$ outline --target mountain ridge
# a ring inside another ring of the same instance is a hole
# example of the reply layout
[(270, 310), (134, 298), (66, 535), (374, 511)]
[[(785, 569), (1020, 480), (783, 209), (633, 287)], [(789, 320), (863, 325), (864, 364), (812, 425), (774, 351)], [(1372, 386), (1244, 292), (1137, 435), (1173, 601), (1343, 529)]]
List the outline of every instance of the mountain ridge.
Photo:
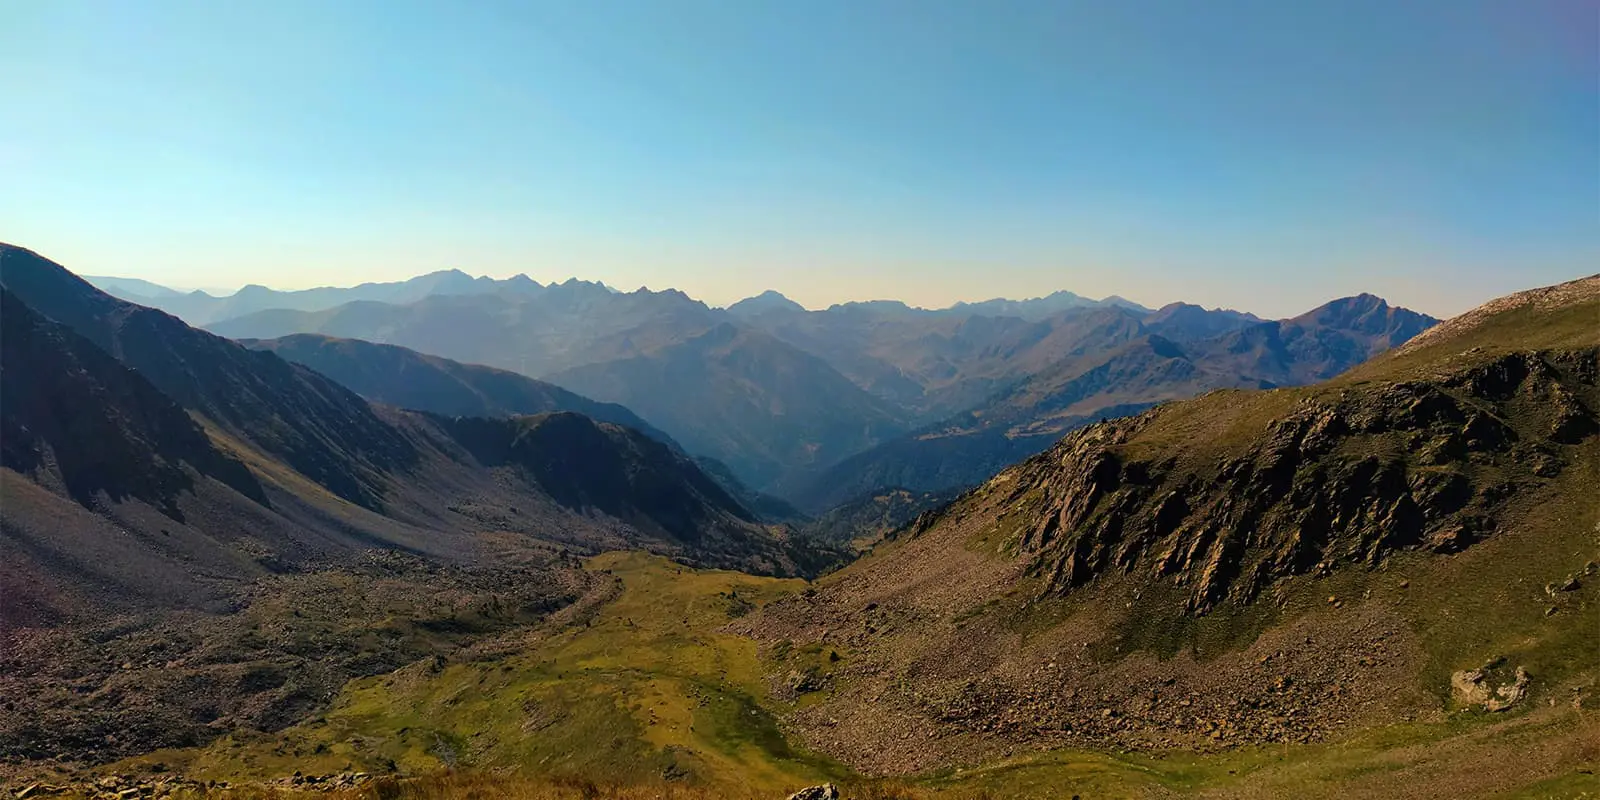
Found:
[(760, 521), (686, 455), (642, 432), (568, 411), (499, 418), (436, 415), (374, 404), (314, 370), (187, 326), (172, 315), (112, 298), (34, 252), (0, 244), (0, 395), (0, 642), (0, 762), (105, 763), (158, 748), (196, 746), (230, 733), (275, 731), (316, 714), (349, 680), (443, 659), (603, 602), (613, 584), (583, 569), (578, 557), (611, 550), (642, 549), (679, 562), (769, 574), (816, 574), (838, 555)]
[[(1535, 292), (1492, 304), (1411, 348), (1394, 349), (1323, 383), (1291, 388), (1219, 391), (1086, 427), (890, 535), (866, 557), (820, 581), (813, 592), (780, 601), (731, 626), (772, 648), (832, 648), (852, 659), (788, 719), (805, 742), (865, 769), (893, 773), (944, 769), (1037, 748), (1229, 749), (1271, 742), (1347, 742), (1349, 733), (1430, 718), (1474, 725), (1495, 712), (1545, 720), (1557, 704), (1592, 705), (1597, 598), (1589, 584), (1600, 560), (1593, 533), (1600, 502), (1590, 489), (1600, 472), (1600, 276)], [(911, 741), (902, 730), (931, 732)]]
[(506, 370), (454, 361), (401, 347), (313, 334), (294, 334), (274, 339), (236, 339), (249, 349), (269, 351), (322, 373), (370, 400), (397, 407), (423, 410), (446, 416), (503, 417), (559, 411), (577, 411), (597, 420), (631, 427), (675, 447), (676, 441), (623, 406), (592, 400), (558, 386)]
[[(19, 312), (6, 323), (21, 332), (54, 324), (70, 329), (98, 375), (144, 389), (134, 395), (186, 432), (195, 466), (216, 457), (229, 487), (244, 489), (245, 496), (223, 501), (204, 483), (156, 497), (170, 510), (190, 514), (201, 528), (213, 521), (208, 502), (242, 518), (259, 517), (280, 559), (311, 545), (284, 539), (277, 516), (292, 514), (313, 538), (329, 532), (334, 549), (350, 549), (349, 535), (377, 546), (416, 552), (422, 527), (451, 532), (419, 546), (437, 556), (466, 559), (477, 549), (469, 532), (483, 525), (526, 531), (556, 522), (541, 535), (580, 545), (589, 530), (599, 543), (648, 542), (688, 558), (681, 525), (651, 527), (648, 514), (634, 519), (630, 529), (603, 532), (609, 523), (579, 523), (583, 508), (546, 509), (538, 484), (504, 483), (452, 436), (466, 418), (432, 416), (372, 405), (355, 393), (315, 371), (189, 327), (165, 313), (110, 298), (36, 253), (7, 245), (0, 248), (0, 285)], [(7, 429), (49, 430), (45, 415), (90, 413), (85, 409), (38, 402), (34, 395), (63, 364), (24, 356), (15, 347), (29, 338), (8, 343), (8, 414), (26, 412), (33, 418), (8, 420)], [(694, 489), (691, 494), (721, 511), (711, 515), (722, 532), (750, 545), (749, 554), (781, 572), (784, 544), (750, 520), (747, 510), (723, 508), (723, 490)], [(598, 458), (619, 448), (649, 456), (692, 488), (708, 481), (688, 457), (661, 445), (671, 456), (663, 456), (638, 442), (655, 441), (640, 432), (589, 439), (611, 443), (593, 451)], [(7, 444), (13, 466), (53, 473), (68, 464), (53, 458), (24, 459)], [(515, 439), (518, 423), (499, 419), (484, 424)], [(743, 557), (731, 551), (705, 553), (730, 564)], [(354, 513), (355, 523), (330, 523), (336, 516)], [(253, 481), (236, 480), (240, 461)], [(143, 527), (155, 522), (127, 520), (123, 523)], [(63, 476), (69, 486), (81, 476)], [(713, 545), (704, 532), (695, 539)], [(484, 453), (481, 435), (474, 450)], [(196, 422), (205, 435), (196, 439)]]
[(723, 322), (696, 336), (628, 358), (578, 367), (551, 375), (551, 380), (594, 396), (611, 398), (656, 420), (692, 451), (712, 456), (732, 467), (743, 478), (764, 491), (794, 480), (796, 472), (829, 462), (843, 452), (901, 429), (901, 423), (893, 410), (846, 380), (822, 360), (760, 331)]
[[(1394, 307), (1371, 295), (1336, 300), (1290, 320), (1253, 322), (1231, 312), (1183, 324), (1191, 309), (1171, 307), (1144, 318), (1121, 308), (1081, 314), (1053, 328), (1050, 351), (1058, 356), (969, 410), (852, 456), (801, 489), (797, 499), (804, 508), (821, 509), (869, 487), (877, 480), (922, 491), (946, 491), (975, 484), (993, 473), (988, 470), (1043, 450), (1064, 433), (1104, 418), (1140, 412), (1159, 403), (1190, 397), (1212, 389), (1296, 385), (1326, 379), (1423, 330), (1435, 322), (1430, 317)], [(951, 461), (971, 468), (949, 469)]]
[[(1240, 312), (1175, 303), (1154, 311), (1130, 303), (1086, 300), (1067, 291), (1031, 300), (960, 304), (944, 310), (915, 309), (896, 300), (849, 303), (809, 312), (773, 291), (715, 310), (677, 290), (618, 292), (574, 279), (529, 294), (434, 295), (405, 306), (363, 300), (316, 312), (273, 310), (215, 323), (212, 331), (237, 338), (271, 338), (300, 331), (401, 346), (460, 361), (511, 370), (630, 407), (692, 451), (728, 464), (742, 483), (784, 496), (812, 514), (887, 485), (937, 493), (982, 481), (994, 469), (1037, 451), (1074, 426), (1225, 386), (1292, 385), (1325, 378), (1421, 330), (1433, 320), (1362, 294), (1284, 320), (1262, 320)], [(764, 405), (823, 409), (840, 422), (835, 432), (805, 432), (782, 414), (732, 413)], [(738, 359), (705, 344), (705, 337), (729, 323), (775, 338), (782, 347), (752, 333), (740, 337)], [(673, 369), (704, 383), (693, 397), (662, 382)], [(815, 376), (807, 381), (784, 381), (797, 368)], [(801, 368), (805, 356), (822, 362)]]

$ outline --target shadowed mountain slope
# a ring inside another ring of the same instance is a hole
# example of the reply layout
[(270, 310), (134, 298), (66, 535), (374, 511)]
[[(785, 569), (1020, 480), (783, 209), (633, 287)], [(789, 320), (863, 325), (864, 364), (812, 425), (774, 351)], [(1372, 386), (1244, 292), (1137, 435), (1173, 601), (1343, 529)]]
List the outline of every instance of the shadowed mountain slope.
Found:
[(708, 523), (730, 520), (753, 522), (754, 517), (717, 484), (661, 442), (626, 427), (598, 422), (578, 413), (558, 412), (504, 419), (470, 417), (436, 418), (434, 423), (468, 451), (479, 464), (492, 468), (511, 467), (521, 472), (559, 504), (572, 510), (596, 509), (621, 521), (659, 526), (681, 542), (695, 543)]
[(414, 465), (418, 457), (414, 443), (382, 421), (358, 395), (318, 374), (266, 353), (257, 353), (191, 327), (164, 312), (121, 301), (99, 291), (64, 269), (27, 250), (8, 246), (0, 249), (0, 283), (36, 312), (67, 326), (136, 371), (181, 406), (202, 415), (231, 434), (243, 438), (344, 499), (374, 509), (380, 507), (387, 472)]
[(820, 359), (758, 331), (725, 322), (693, 338), (630, 358), (581, 367), (552, 375), (551, 380), (589, 395), (622, 403), (654, 421), (691, 451), (716, 457), (757, 488), (777, 493), (803, 476), (905, 429), (900, 417), (892, 407), (854, 385)]
[[(457, 362), (394, 346), (308, 334), (298, 334), (271, 340), (239, 340), (245, 346), (274, 353), (331, 377), (372, 401), (444, 416), (506, 417), (562, 411), (576, 412), (597, 420), (637, 430), (680, 451), (681, 447), (672, 437), (643, 420), (624, 406), (592, 400), (557, 386), (504, 370)], [(708, 456), (694, 456), (694, 463), (764, 522), (801, 522), (805, 516), (781, 499), (752, 490), (724, 464)]]
[[(0, 247), (0, 283), (6, 291), (6, 519), (8, 534), (26, 531), (35, 552), (56, 551), (50, 537), (75, 535), (71, 524), (52, 531), (50, 516), (82, 516), (48, 499), (54, 496), (142, 535), (157, 533), (154, 550), (178, 549), (164, 559), (203, 551), (231, 564), (215, 576), (226, 580), (378, 547), (458, 560), (484, 558), (485, 537), (513, 536), (514, 548), (644, 546), (691, 561), (783, 572), (796, 568), (787, 544), (752, 519), (688, 459), (642, 435), (573, 415), (526, 425), (512, 420), (474, 421), (376, 407), (315, 371), (193, 329), (165, 313), (115, 300), (28, 250)], [(72, 564), (42, 559), (43, 581), (70, 593)], [(564, 477), (531, 467), (540, 445), (558, 449)], [(111, 565), (123, 583), (162, 594), (134, 565)], [(515, 459), (486, 459), (498, 434)], [(638, 483), (618, 482), (617, 471), (635, 470)], [(530, 435), (554, 430), (568, 437)]]
[(0, 419), (0, 464), (17, 472), (32, 472), (51, 461), (66, 493), (81, 503), (91, 503), (98, 494), (115, 503), (130, 497), (150, 503), (169, 515), (180, 516), (176, 496), (194, 485), (184, 466), (220, 481), (252, 499), (264, 501), (262, 489), (244, 465), (216, 448), (199, 425), (137, 372), (126, 367), (71, 330), (37, 315), (8, 291), (0, 287)]
[(165, 313), (114, 299), (32, 252), (0, 244), (0, 621), (0, 759), (106, 761), (156, 748), (194, 745), (232, 732), (277, 730), (315, 713), (346, 681), (480, 646), (579, 602), (599, 603), (609, 584), (580, 569), (575, 554), (641, 548), (690, 564), (784, 574), (822, 570), (837, 554), (789, 539), (787, 529), (764, 526), (685, 455), (639, 431), (568, 412), (492, 419), (437, 415), (374, 405), (311, 369), (189, 327)]
[(622, 405), (595, 401), (555, 385), (496, 368), (458, 362), (395, 346), (309, 334), (297, 334), (269, 340), (238, 340), (249, 349), (271, 352), (321, 373), (374, 402), (449, 416), (503, 417), (561, 411), (576, 412), (600, 421), (632, 428), (672, 445), (672, 439)]

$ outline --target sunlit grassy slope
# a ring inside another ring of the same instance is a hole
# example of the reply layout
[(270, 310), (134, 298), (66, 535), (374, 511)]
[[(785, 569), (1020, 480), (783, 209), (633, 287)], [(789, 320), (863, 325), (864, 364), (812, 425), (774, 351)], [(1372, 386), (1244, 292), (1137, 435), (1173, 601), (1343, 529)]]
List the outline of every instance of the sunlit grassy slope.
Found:
[[(921, 776), (896, 789), (852, 774), (848, 768), (789, 743), (776, 721), (788, 706), (772, 697), (765, 676), (811, 666), (824, 671), (846, 662), (850, 654), (831, 651), (761, 654), (749, 640), (718, 632), (732, 617), (803, 586), (802, 582), (687, 569), (658, 557), (616, 553), (591, 559), (589, 569), (613, 575), (621, 590), (596, 611), (544, 636), (453, 664), (420, 663), (382, 677), (351, 682), (324, 714), (279, 734), (224, 739), (203, 750), (159, 752), (116, 767), (123, 772), (157, 764), (195, 778), (239, 781), (352, 770), (428, 775), (454, 769), (458, 777), (404, 786), (405, 797), (779, 797), (800, 786), (830, 780), (844, 784), (848, 797), (1035, 798), (1206, 795), (1258, 797), (1333, 796), (1347, 783), (1392, 793), (1433, 775), (1441, 787), (1474, 773), (1481, 763), (1532, 754), (1568, 765), (1562, 776), (1510, 797), (1566, 797), (1600, 789), (1584, 765), (1600, 760), (1600, 722), (1571, 707), (1547, 708), (1498, 720), (1479, 714), (1369, 732), (1337, 743), (1312, 746), (1247, 748), (1214, 755), (1053, 752), (1023, 754), (999, 763)], [(618, 794), (585, 795), (576, 788), (591, 780), (605, 786), (636, 787)]]
[(677, 777), (733, 789), (765, 790), (844, 776), (844, 769), (826, 760), (791, 749), (775, 724), (754, 643), (716, 631), (732, 617), (780, 593), (798, 590), (802, 583), (717, 571), (695, 571), (643, 554), (607, 554), (591, 560), (588, 568), (616, 576), (622, 591), (592, 615), (506, 655), (446, 664), (422, 663), (383, 677), (351, 683), (325, 714), (278, 735), (251, 741), (230, 737), (199, 753), (158, 753), (150, 759), (189, 762), (183, 770), (199, 778), (274, 777), (295, 771), (398, 770), (414, 774), (455, 767), (489, 770), (508, 768), (548, 776), (599, 776), (611, 781), (650, 781)]

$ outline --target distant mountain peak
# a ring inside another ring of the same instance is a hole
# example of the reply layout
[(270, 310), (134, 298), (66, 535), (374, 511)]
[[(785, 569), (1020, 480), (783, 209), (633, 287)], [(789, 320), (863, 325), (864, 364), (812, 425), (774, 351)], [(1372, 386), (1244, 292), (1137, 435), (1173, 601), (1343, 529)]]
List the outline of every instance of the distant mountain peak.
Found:
[(598, 289), (612, 294), (614, 291), (601, 282), (582, 279), (574, 276), (557, 284), (552, 284), (552, 286), (559, 286), (565, 288), (580, 289)]
[(727, 307), (727, 311), (734, 314), (753, 314), (775, 312), (805, 312), (805, 308), (779, 292), (770, 289), (764, 291), (759, 294), (739, 301)]
[(1391, 307), (1389, 303), (1382, 297), (1369, 293), (1364, 292), (1359, 294), (1335, 299), (1326, 303), (1323, 307), (1334, 308), (1347, 308), (1378, 309)]
[(1402, 307), (1390, 305), (1385, 299), (1368, 293), (1335, 299), (1290, 321), (1305, 325), (1331, 326), (1368, 333), (1386, 332), (1391, 334), (1387, 346), (1398, 345), (1437, 323), (1438, 319)]
[(473, 276), (458, 268), (449, 268), (426, 273), (409, 279), (405, 282), (420, 282), (435, 281), (443, 279), (464, 280), (470, 281), (473, 280)]

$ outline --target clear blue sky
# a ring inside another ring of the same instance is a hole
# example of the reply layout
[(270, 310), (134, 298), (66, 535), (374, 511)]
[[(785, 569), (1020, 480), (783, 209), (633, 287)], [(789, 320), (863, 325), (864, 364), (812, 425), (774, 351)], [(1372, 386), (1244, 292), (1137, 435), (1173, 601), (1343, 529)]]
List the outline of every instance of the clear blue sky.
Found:
[(810, 306), (884, 296), (927, 305), (1060, 289), (1160, 303), (1177, 298), (1283, 316), (1336, 296), (1369, 290), (1424, 311), (1448, 315), (1512, 290), (1600, 271), (1600, 5), (1590, 0), (1310, 0), (1110, 2), (636, 0), (536, 2), (2, 0), (0, 21), (0, 238), (37, 249), (84, 273), (132, 275), (179, 286), (310, 286), (398, 278), (445, 267), (547, 280), (577, 275), (625, 288), (675, 286), (715, 304), (773, 287)]

